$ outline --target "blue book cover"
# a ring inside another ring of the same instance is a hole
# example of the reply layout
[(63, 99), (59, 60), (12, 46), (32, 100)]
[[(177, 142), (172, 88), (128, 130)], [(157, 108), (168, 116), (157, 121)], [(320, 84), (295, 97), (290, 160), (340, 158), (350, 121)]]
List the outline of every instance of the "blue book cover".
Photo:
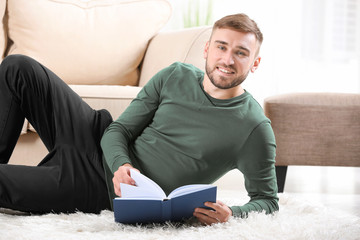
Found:
[(216, 202), (216, 186), (203, 184), (186, 185), (176, 189), (166, 196), (163, 190), (153, 181), (145, 176), (134, 170), (131, 170), (131, 177), (136, 181), (136, 186), (124, 184), (120, 184), (122, 194), (122, 198), (115, 198), (113, 201), (115, 221), (122, 223), (127, 223), (131, 224), (136, 223), (156, 223), (168, 221), (180, 221), (192, 217), (195, 208), (200, 207), (208, 208), (203, 205), (206, 201)]

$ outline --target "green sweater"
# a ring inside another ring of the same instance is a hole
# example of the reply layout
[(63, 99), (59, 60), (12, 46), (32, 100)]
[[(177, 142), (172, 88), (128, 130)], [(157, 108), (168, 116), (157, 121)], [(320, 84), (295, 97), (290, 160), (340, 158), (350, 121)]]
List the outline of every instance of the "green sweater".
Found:
[(202, 83), (204, 76), (203, 72), (191, 65), (180, 63), (175, 63), (156, 74), (144, 87), (121, 116), (107, 128), (101, 141), (104, 157), (104, 163), (110, 199), (115, 197), (112, 181), (113, 174), (122, 164), (129, 163), (158, 184), (167, 194), (179, 186), (190, 184), (205, 184), (212, 183), (232, 169), (239, 169), (244, 175), (246, 189), (250, 198), (249, 202), (242, 206), (235, 206), (231, 207), (234, 216), (243, 216), (252, 211), (260, 211), (264, 210), (268, 213), (278, 210), (277, 186), (275, 171), (275, 138), (269, 120), (265, 116), (261, 107), (248, 92), (232, 99), (222, 100), (213, 98), (204, 91)]

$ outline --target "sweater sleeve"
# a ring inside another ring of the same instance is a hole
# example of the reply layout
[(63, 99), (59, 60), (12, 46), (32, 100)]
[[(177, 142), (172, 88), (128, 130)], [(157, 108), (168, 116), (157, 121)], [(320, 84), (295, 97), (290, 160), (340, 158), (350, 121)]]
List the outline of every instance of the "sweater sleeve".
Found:
[(162, 70), (153, 77), (143, 88), (123, 113), (112, 123), (109, 126), (105, 131), (101, 141), (101, 145), (106, 162), (109, 167), (111, 172), (114, 173), (122, 165), (126, 163), (132, 164), (128, 151), (129, 143), (136, 140), (137, 137), (142, 133), (143, 129), (149, 125), (159, 105), (160, 92), (162, 79), (166, 70)]
[(245, 187), (250, 198), (249, 202), (242, 206), (232, 206), (231, 209), (235, 217), (246, 217), (250, 211), (257, 211), (259, 212), (264, 211), (268, 214), (279, 210), (277, 192), (277, 185), (275, 169), (275, 159), (276, 149), (275, 138), (270, 123), (266, 121), (261, 123), (260, 125), (255, 128), (249, 137), (243, 148), (243, 153), (241, 158), (237, 164), (238, 169), (244, 174), (245, 183)]

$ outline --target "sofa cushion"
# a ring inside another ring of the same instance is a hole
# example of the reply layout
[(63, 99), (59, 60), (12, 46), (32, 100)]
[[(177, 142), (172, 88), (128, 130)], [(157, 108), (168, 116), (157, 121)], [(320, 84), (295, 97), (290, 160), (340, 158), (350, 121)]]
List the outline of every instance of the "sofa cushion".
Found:
[[(205, 65), (205, 61), (203, 57), (204, 48), (206, 43), (210, 37), (212, 29), (211, 27), (199, 27), (195, 28), (183, 29), (170, 32), (162, 32), (156, 35), (151, 41), (148, 47), (142, 66), (139, 86), (144, 86), (157, 72), (173, 63), (173, 62), (178, 61), (188, 63), (193, 65), (204, 71)], [(172, 45), (167, 44), (169, 41)], [(153, 61), (156, 57), (157, 61)], [(176, 48), (171, 47), (176, 45)]]
[(33, 57), (53, 71), (69, 84), (124, 85), (137, 85), (138, 79), (138, 67), (142, 59), (149, 41), (169, 19), (171, 12), (170, 4), (165, 0), (57, 0), (7, 0), (8, 26), (9, 30), (8, 35), (12, 42), (8, 50), (10, 54), (23, 54)]
[(75, 85), (70, 85), (71, 88), (86, 102), (93, 108), (97, 110), (100, 109), (104, 109), (108, 110), (114, 119), (118, 118), (122, 112), (126, 109), (131, 102), (137, 95), (140, 91), (142, 87), (130, 86), (105, 86)]
[[(104, 109), (108, 110), (114, 119), (117, 119), (120, 115), (128, 106), (131, 102), (137, 95), (141, 89), (141, 87), (131, 86), (123, 86), (103, 85), (99, 86), (89, 85), (70, 85), (70, 88), (74, 91), (88, 104), (95, 110)], [(22, 135), (27, 134), (29, 130), (33, 132), (37, 132), (36, 131), (26, 118), (21, 132)]]

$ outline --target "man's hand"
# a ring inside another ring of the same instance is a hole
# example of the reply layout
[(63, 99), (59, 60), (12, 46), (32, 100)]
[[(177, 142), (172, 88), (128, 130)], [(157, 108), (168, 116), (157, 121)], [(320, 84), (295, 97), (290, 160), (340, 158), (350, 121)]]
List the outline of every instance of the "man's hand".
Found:
[(118, 168), (118, 169), (114, 174), (114, 176), (112, 180), (113, 182), (115, 193), (117, 196), (121, 197), (120, 183), (123, 183), (131, 185), (135, 185), (135, 181), (131, 178), (130, 173), (130, 169), (134, 169), (138, 171), (137, 169), (133, 168), (131, 164), (126, 163)]
[(210, 210), (203, 208), (196, 208), (193, 214), (202, 224), (209, 225), (216, 223), (223, 222), (227, 222), (232, 215), (232, 212), (230, 208), (226, 205), (220, 201), (215, 202), (217, 203), (207, 202), (204, 205), (211, 208), (215, 210)]

